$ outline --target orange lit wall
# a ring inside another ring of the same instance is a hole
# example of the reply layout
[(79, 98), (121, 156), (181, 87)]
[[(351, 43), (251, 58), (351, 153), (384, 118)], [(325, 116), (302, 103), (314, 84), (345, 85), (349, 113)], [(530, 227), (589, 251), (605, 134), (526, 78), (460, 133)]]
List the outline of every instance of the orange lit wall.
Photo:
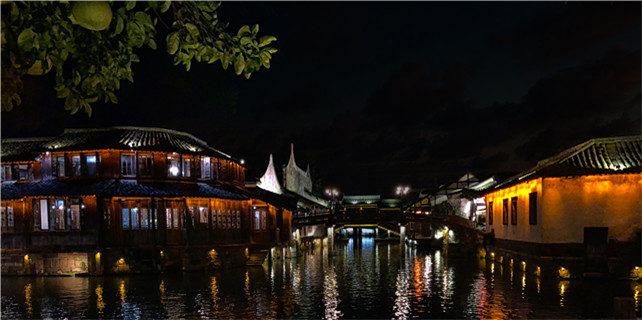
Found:
[(543, 242), (554, 243), (583, 243), (584, 227), (609, 227), (608, 233), (609, 239), (624, 241), (630, 240), (635, 230), (640, 228), (642, 208), (642, 173), (628, 174), (598, 175), (575, 177), (551, 178), (545, 178), (542, 183), (543, 189), (540, 212), (542, 217), (543, 235)]
[[(542, 242), (542, 230), (543, 226), (540, 222), (540, 214), (542, 207), (542, 202), (541, 198), (542, 190), (542, 178), (531, 180), (487, 194), (485, 198), (488, 207), (492, 201), (493, 211), (493, 225), (487, 225), (487, 230), (495, 229), (495, 238), (533, 242)], [(538, 195), (538, 225), (529, 225), (529, 194), (536, 191)], [(511, 199), (512, 197), (517, 197), (517, 224), (512, 226), (510, 213)], [(503, 210), (503, 199), (508, 199), (509, 205), (508, 210), (508, 224), (504, 225), (502, 220)], [(487, 206), (487, 214), (489, 214), (489, 210)]]
[[(609, 239), (624, 241), (630, 240), (635, 231), (641, 227), (642, 201), (642, 173), (628, 174), (596, 175), (573, 177), (538, 178), (485, 195), (487, 204), (493, 203), (493, 225), (487, 225), (487, 230), (495, 229), (495, 238), (539, 243), (583, 243), (584, 227), (608, 227)], [(537, 192), (537, 225), (529, 225), (529, 196), (530, 192)], [(511, 197), (518, 197), (517, 208), (517, 225), (511, 225), (510, 207)], [(508, 224), (504, 225), (502, 221), (503, 199), (509, 200)]]

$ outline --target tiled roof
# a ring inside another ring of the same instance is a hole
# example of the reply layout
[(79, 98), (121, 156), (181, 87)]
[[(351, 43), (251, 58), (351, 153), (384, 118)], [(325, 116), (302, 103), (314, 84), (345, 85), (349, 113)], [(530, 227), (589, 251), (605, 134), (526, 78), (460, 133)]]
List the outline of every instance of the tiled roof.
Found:
[[(2, 153), (3, 161), (12, 161), (3, 159), (7, 156), (19, 156), (23, 155), (31, 156), (34, 152), (55, 151), (69, 151), (103, 149), (123, 149), (153, 151), (175, 152), (186, 154), (199, 154), (225, 158), (231, 158), (230, 156), (210, 146), (205, 142), (187, 133), (167, 129), (142, 127), (111, 127), (107, 128), (79, 129), (67, 129), (60, 135), (48, 138), (26, 139), (7, 139), (2, 141), (3, 148)], [(5, 151), (5, 144), (9, 145), (9, 149)]]
[(5, 162), (30, 161), (34, 161), (44, 147), (43, 145), (52, 138), (23, 138), (21, 139), (9, 139), (3, 140), (0, 146), (0, 161)]
[(158, 197), (208, 197), (236, 200), (248, 200), (245, 195), (213, 187), (204, 183), (162, 182), (156, 182), (146, 183), (133, 180), (120, 180), (110, 179), (99, 181), (73, 180), (66, 181), (50, 180), (23, 183), (9, 182), (2, 183), (1, 188), (2, 199), (18, 199), (27, 196), (77, 196), (94, 195), (111, 197), (115, 196)]
[(535, 167), (510, 178), (495, 187), (496, 189), (538, 177), (557, 176), (567, 176), (597, 174), (605, 174), (641, 172), (642, 166), (642, 136), (631, 136), (627, 137), (598, 138), (590, 140), (566, 150), (552, 157), (539, 161)]

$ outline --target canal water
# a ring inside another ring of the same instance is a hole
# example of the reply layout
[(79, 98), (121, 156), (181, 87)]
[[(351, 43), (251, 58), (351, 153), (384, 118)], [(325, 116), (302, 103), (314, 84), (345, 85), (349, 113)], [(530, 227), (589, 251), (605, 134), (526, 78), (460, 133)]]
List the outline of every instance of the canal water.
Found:
[(398, 243), (375, 243), (370, 237), (344, 243), (337, 243), (334, 255), (328, 257), (327, 252), (319, 249), (286, 261), (278, 261), (270, 265), (208, 272), (98, 277), (3, 277), (1, 285), (1, 315), (3, 319), (22, 318), (116, 318), (134, 319), (185, 318), (294, 318), (298, 319), (375, 318), (401, 319), (412, 318), (548, 318), (600, 318), (613, 316), (613, 296), (634, 297), (640, 317), (639, 301), (642, 284), (630, 281), (602, 281), (541, 279), (498, 264), (479, 261), (473, 257), (446, 259), (442, 251), (422, 252), (406, 249), (403, 256)]

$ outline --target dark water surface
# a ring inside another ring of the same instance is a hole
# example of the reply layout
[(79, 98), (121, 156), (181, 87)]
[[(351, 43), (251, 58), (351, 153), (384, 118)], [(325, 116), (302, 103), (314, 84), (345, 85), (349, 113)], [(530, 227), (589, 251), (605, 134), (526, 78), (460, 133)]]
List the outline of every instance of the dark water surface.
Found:
[(315, 318), (556, 318), (595, 318), (612, 317), (614, 296), (635, 297), (638, 307), (642, 284), (628, 281), (601, 281), (541, 279), (501, 265), (468, 258), (446, 259), (442, 252), (423, 252), (409, 251), (402, 257), (398, 244), (376, 244), (370, 239), (365, 239), (338, 245), (332, 258), (320, 251), (277, 263), (270, 267), (252, 267), (221, 271), (144, 276), (80, 277), (3, 277), (1, 287), (1, 315), (3, 319), (18, 318), (142, 318), (146, 319), (173, 318)]

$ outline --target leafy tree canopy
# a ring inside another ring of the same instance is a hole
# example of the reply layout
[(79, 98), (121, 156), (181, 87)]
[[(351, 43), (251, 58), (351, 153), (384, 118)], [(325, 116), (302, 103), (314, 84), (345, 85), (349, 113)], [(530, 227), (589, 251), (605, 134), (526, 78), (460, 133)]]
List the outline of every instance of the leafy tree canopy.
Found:
[(243, 74), (246, 78), (263, 67), (269, 68), (272, 56), (277, 50), (268, 45), (277, 39), (272, 36), (258, 36), (259, 25), (243, 26), (236, 33), (226, 31), (228, 24), (219, 21), (216, 11), (220, 2), (163, 1), (137, 2), (100, 1), (88, 2), (46, 1), (40, 2), (14, 1), (2, 4), (1, 29), (2, 95), (2, 111), (9, 111), (21, 103), (22, 77), (26, 75), (43, 75), (51, 72), (55, 73), (55, 89), (57, 97), (65, 100), (64, 108), (74, 114), (82, 109), (91, 116), (91, 104), (100, 101), (118, 103), (116, 92), (125, 78), (133, 83), (132, 63), (140, 61), (133, 49), (145, 46), (157, 49), (156, 28), (159, 21), (169, 32), (165, 40), (166, 51), (174, 57), (174, 65), (183, 65), (188, 71), (193, 61), (208, 63), (220, 62), (224, 70), (231, 66), (237, 75)]

